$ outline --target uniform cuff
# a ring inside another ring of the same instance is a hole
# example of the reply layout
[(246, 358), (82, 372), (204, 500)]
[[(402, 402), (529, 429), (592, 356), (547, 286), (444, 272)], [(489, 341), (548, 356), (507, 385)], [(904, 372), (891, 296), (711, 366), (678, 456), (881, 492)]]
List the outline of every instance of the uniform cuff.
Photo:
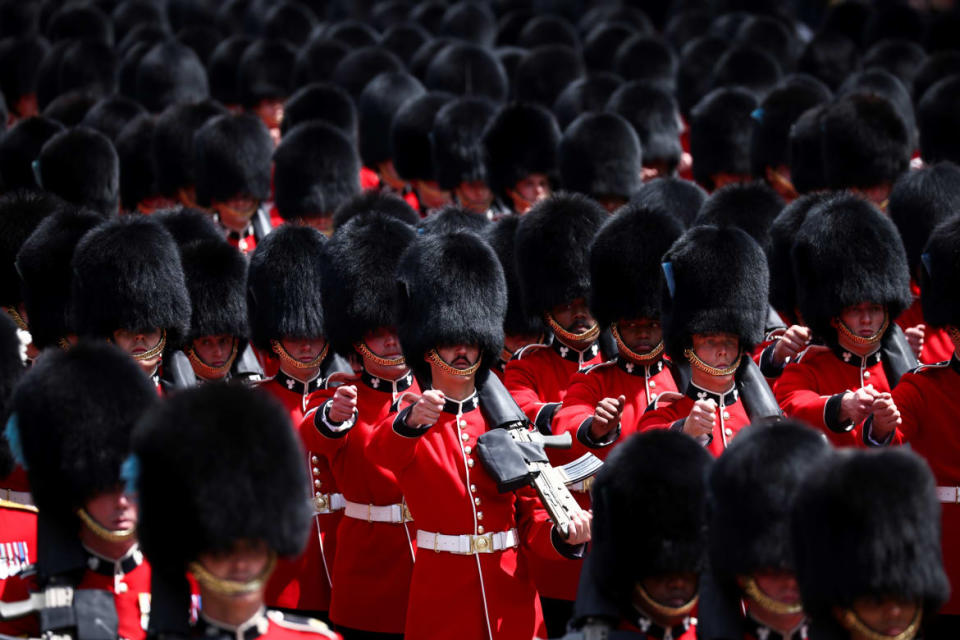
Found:
[(569, 544), (563, 540), (556, 526), (551, 526), (551, 542), (559, 554), (568, 559), (574, 560), (578, 560), (583, 558), (585, 554), (586, 544), (584, 543), (573, 545)]
[(844, 393), (840, 393), (829, 397), (825, 404), (823, 417), (825, 426), (835, 433), (845, 433), (850, 432), (854, 426), (852, 420), (840, 421), (839, 414)]
[(545, 435), (552, 435), (552, 420), (554, 415), (561, 405), (558, 401), (554, 403), (545, 403), (540, 409), (535, 417), (534, 424), (541, 433)]
[(762, 351), (759, 364), (760, 372), (767, 378), (778, 378), (782, 373), (786, 363), (778, 365), (774, 362), (773, 354), (777, 343), (770, 344)]
[(399, 412), (393, 423), (393, 428), (394, 432), (401, 436), (408, 438), (417, 438), (425, 434), (428, 430), (430, 425), (418, 425), (414, 428), (407, 425), (406, 420), (410, 413), (413, 405), (412, 405)]
[(590, 428), (594, 418), (591, 416), (584, 420), (578, 428), (576, 434), (577, 440), (582, 444), (589, 448), (598, 449), (610, 446), (619, 438), (621, 431), (621, 425), (618, 423), (617, 427), (610, 432), (601, 440), (595, 440), (590, 433)]
[(862, 434), (863, 443), (867, 446), (872, 447), (881, 447), (889, 445), (893, 438), (896, 431), (896, 429), (891, 430), (883, 439), (876, 439), (873, 434), (873, 416), (871, 415), (866, 420), (863, 425)]
[(683, 433), (684, 419), (679, 419), (670, 424), (669, 430)]
[(329, 420), (329, 414), (330, 400), (327, 400), (319, 407), (314, 416), (314, 424), (320, 434), (328, 438), (334, 439), (341, 438), (346, 435), (355, 424), (358, 417), (358, 412), (354, 408), (353, 415), (348, 419), (339, 423)]

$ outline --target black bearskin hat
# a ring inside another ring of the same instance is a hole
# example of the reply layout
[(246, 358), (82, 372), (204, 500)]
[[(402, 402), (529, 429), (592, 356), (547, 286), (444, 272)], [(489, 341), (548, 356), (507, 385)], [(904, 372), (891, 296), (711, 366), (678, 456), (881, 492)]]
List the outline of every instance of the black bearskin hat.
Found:
[(954, 215), (933, 229), (924, 251), (920, 276), (921, 298), (924, 320), (932, 326), (939, 327), (950, 325), (960, 328), (960, 301), (957, 297), (958, 285), (960, 281), (960, 255), (958, 251), (960, 235), (960, 217)]
[(245, 338), (247, 333), (246, 278), (247, 263), (245, 258), (236, 248), (219, 239), (194, 242), (180, 249), (187, 289), (190, 296), (192, 313), (189, 338), (194, 339), (205, 336), (226, 335)]
[(354, 353), (354, 345), (362, 341), (366, 332), (395, 325), (397, 302), (396, 269), (403, 252), (416, 235), (413, 227), (372, 208), (368, 213), (354, 217), (339, 229), (326, 244), (323, 259), (322, 285), (325, 326), (328, 338), (334, 350), (344, 357)]
[(198, 205), (208, 206), (214, 201), (226, 201), (238, 196), (247, 196), (263, 201), (269, 196), (270, 186), (271, 156), (274, 148), (270, 135), (262, 121), (252, 114), (218, 116), (209, 121), (196, 132), (194, 139), (194, 165)]
[(921, 98), (918, 105), (918, 122), (920, 150), (925, 162), (930, 163), (946, 160), (960, 163), (960, 129), (957, 125), (955, 118), (960, 100), (960, 74), (949, 76), (937, 82)]
[(791, 252), (797, 232), (805, 220), (810, 210), (825, 201), (831, 196), (827, 193), (818, 192), (801, 196), (783, 208), (774, 220), (769, 231), (771, 244), (767, 255), (770, 274), (770, 304), (774, 309), (790, 318), (795, 318), (796, 308), (796, 289)]
[(558, 193), (538, 202), (520, 219), (515, 238), (516, 263), (525, 308), (528, 314), (542, 317), (556, 306), (569, 303), (578, 298), (588, 298), (590, 289), (589, 250), (591, 240), (608, 215), (596, 202), (580, 194)]
[(372, 211), (395, 218), (411, 226), (416, 226), (420, 220), (419, 214), (402, 198), (392, 193), (375, 190), (365, 190), (342, 205), (335, 213), (333, 219), (333, 227), (335, 231), (354, 217)]
[(136, 96), (139, 102), (151, 112), (159, 113), (172, 104), (197, 102), (206, 98), (209, 93), (206, 71), (200, 59), (192, 49), (173, 40), (156, 45), (140, 59), (136, 76)]
[(496, 20), (491, 10), (483, 3), (462, 1), (451, 5), (445, 10), (437, 31), (438, 35), (448, 36), (484, 46), (491, 46), (496, 35)]
[[(746, 576), (762, 570), (794, 570), (789, 534), (790, 511), (800, 484), (816, 463), (829, 453), (830, 447), (823, 435), (800, 423), (787, 421), (772, 425), (754, 425), (738, 435), (713, 467), (708, 480), (709, 544), (710, 567), (719, 584), (726, 588), (736, 587), (736, 576)], [(750, 527), (742, 527), (745, 522), (751, 523)]]
[(832, 342), (836, 340), (836, 331), (830, 324), (848, 306), (869, 302), (885, 305), (891, 321), (911, 304), (910, 273), (902, 241), (892, 221), (868, 202), (852, 194), (840, 194), (811, 209), (798, 231), (792, 250), (792, 257), (797, 289), (797, 306), (804, 322), (819, 338)]
[(417, 232), (422, 235), (429, 234), (440, 234), (458, 231), (467, 231), (482, 235), (492, 224), (485, 214), (475, 212), (456, 205), (446, 205), (439, 210), (431, 213), (417, 224)]
[(765, 253), (769, 253), (771, 242), (769, 231), (773, 221), (783, 208), (784, 202), (773, 189), (761, 181), (751, 183), (738, 183), (727, 185), (717, 190), (706, 200), (694, 221), (694, 225), (736, 226), (747, 232), (760, 246)]
[(442, 107), (436, 114), (431, 135), (431, 144), (436, 177), (440, 189), (451, 190), (465, 182), (486, 181), (486, 176), (482, 159), (481, 137), (488, 123), (496, 112), (496, 105), (488, 99), (474, 97), (467, 97), (453, 100)]
[(478, 45), (465, 43), (454, 43), (440, 50), (427, 67), (423, 83), (430, 91), (444, 91), (459, 96), (485, 97), (496, 102), (501, 102), (507, 98), (509, 82), (502, 64), (492, 51)]
[(661, 291), (663, 283), (662, 257), (684, 231), (684, 225), (673, 215), (660, 209), (629, 203), (607, 220), (594, 237), (590, 250), (590, 266), (591, 282), (590, 309), (602, 327), (624, 319), (645, 318), (659, 320), (661, 312)]
[(133, 454), (138, 468), (135, 481), (140, 508), (139, 540), (150, 562), (169, 571), (183, 570), (202, 553), (229, 551), (238, 540), (263, 540), (274, 553), (290, 557), (302, 551), (310, 527), (311, 509), (302, 451), (283, 407), (266, 393), (240, 385), (213, 383), (181, 392), (143, 415), (133, 435)]
[(623, 78), (611, 72), (588, 73), (574, 80), (559, 94), (552, 107), (553, 112), (561, 129), (564, 129), (579, 116), (583, 113), (590, 111), (603, 111), (612, 94), (623, 84)]
[(359, 150), (364, 166), (375, 169), (379, 164), (392, 159), (390, 144), (390, 128), (394, 117), (404, 103), (412, 99), (423, 95), (426, 91), (420, 81), (408, 73), (384, 73), (371, 80), (360, 95), (357, 109), (359, 113)]
[(180, 104), (171, 106), (157, 117), (152, 146), (157, 172), (157, 187), (160, 194), (169, 197), (176, 197), (178, 189), (196, 186), (194, 151), (194, 135), (204, 124), (213, 118), (227, 113), (223, 106), (208, 100), (195, 104)]
[(631, 200), (636, 204), (666, 212), (674, 216), (686, 227), (690, 226), (708, 196), (702, 187), (691, 181), (675, 177), (662, 177), (645, 183)]
[(328, 82), (332, 80), (334, 71), (341, 60), (351, 51), (351, 47), (341, 41), (324, 36), (321, 32), (314, 37), (305, 45), (301, 48), (294, 66), (294, 86), (302, 86), (314, 82)]
[[(23, 347), (18, 333), (16, 324), (5, 314), (0, 314), (0, 418), (5, 426), (7, 422), (8, 402), (11, 396), (12, 392), (21, 376), (25, 371), (21, 354)], [(13, 472), (16, 464), (7, 439), (0, 434), (0, 478), (5, 478)]]
[(16, 269), (19, 276), (33, 344), (40, 349), (58, 345), (58, 341), (75, 331), (69, 316), (72, 275), (72, 256), (81, 237), (104, 220), (101, 216), (88, 210), (76, 209), (71, 207), (58, 210), (46, 217), (23, 244), (16, 258)]
[(337, 64), (332, 75), (332, 81), (342, 87), (357, 101), (366, 85), (374, 78), (382, 73), (393, 72), (403, 72), (405, 68), (403, 63), (398, 57), (388, 50), (380, 46), (372, 45), (355, 49), (346, 54)]
[(615, 54), (613, 70), (629, 82), (639, 80), (662, 87), (672, 93), (678, 64), (677, 56), (666, 41), (656, 36), (638, 33), (622, 43)]
[(654, 430), (630, 437), (612, 453), (597, 476), (592, 492), (594, 518), (592, 548), (585, 567), (601, 592), (624, 612), (634, 616), (633, 596), (635, 585), (643, 578), (681, 572), (700, 572), (705, 564), (708, 539), (705, 507), (706, 477), (713, 463), (709, 453), (690, 438), (672, 431)]
[(887, 212), (897, 227), (905, 247), (911, 276), (917, 277), (921, 253), (934, 227), (960, 209), (960, 167), (950, 162), (943, 162), (903, 174), (896, 182), (890, 194)]
[(115, 346), (102, 342), (81, 342), (69, 350), (50, 349), (27, 371), (14, 391), (9, 407), (31, 489), (37, 507), (72, 534), (80, 528), (75, 512), (97, 494), (113, 491), (121, 484), (121, 466), (129, 454), (131, 433), (137, 420), (157, 399), (157, 393), (151, 381), (128, 355)]
[(37, 158), (44, 144), (51, 138), (65, 129), (58, 121), (38, 116), (22, 120), (16, 124), (0, 138), (0, 175), (5, 193), (21, 188), (32, 189), (38, 188), (32, 166), (33, 161)]
[(408, 66), (413, 56), (422, 45), (431, 40), (432, 37), (428, 31), (416, 23), (411, 21), (397, 22), (386, 29), (383, 33), (380, 44), (400, 58)]
[(795, 122), (791, 128), (788, 139), (789, 145), (790, 170), (791, 180), (794, 187), (799, 194), (804, 194), (823, 189), (826, 187), (822, 157), (822, 141), (821, 122), (826, 105), (822, 104), (806, 110)]
[(682, 124), (677, 103), (671, 93), (659, 87), (640, 81), (633, 81), (622, 85), (610, 98), (607, 108), (626, 119), (633, 127), (640, 139), (644, 164), (650, 165), (656, 162), (663, 162), (671, 173), (680, 161), (682, 153), (680, 139)]
[(738, 86), (748, 90), (761, 100), (779, 83), (782, 73), (779, 63), (773, 56), (762, 50), (752, 46), (734, 45), (718, 59), (713, 71), (713, 88)]
[(627, 200), (642, 184), (642, 152), (640, 140), (629, 122), (615, 113), (591, 112), (580, 115), (565, 131), (559, 145), (559, 168), (561, 184), (565, 190), (573, 191), (594, 197), (617, 197)]
[(128, 212), (136, 211), (139, 203), (158, 194), (157, 185), (157, 170), (153, 152), (153, 144), (155, 129), (155, 118), (148, 114), (143, 114), (126, 125), (119, 133), (114, 143), (122, 169), (119, 184), (121, 209)]
[[(27, 114), (18, 113), (18, 105), (22, 99), (36, 93), (38, 69), (50, 48), (46, 40), (40, 37), (28, 35), (23, 32), (18, 32), (0, 42), (0, 89), (9, 105), (10, 111), (21, 117)], [(25, 3), (8, 3), (21, 5)]]
[(166, 329), (168, 347), (177, 349), (189, 330), (191, 308), (178, 249), (173, 237), (159, 222), (143, 216), (125, 216), (101, 224), (83, 236), (74, 251), (71, 301), (77, 333), (82, 337), (111, 338), (115, 330), (124, 329), (133, 331), (154, 328)]
[(22, 190), (4, 194), (0, 199), (0, 306), (15, 308), (23, 299), (21, 294), (20, 279), (15, 268), (15, 260), (23, 244), (34, 231), (43, 219), (63, 205), (59, 198), (45, 193)]
[(933, 615), (947, 598), (949, 584), (942, 565), (940, 528), (941, 518), (934, 477), (924, 460), (914, 452), (897, 447), (878, 451), (839, 450), (828, 457), (820, 467), (808, 474), (796, 497), (791, 518), (791, 535), (796, 576), (805, 611), (812, 623), (811, 637), (846, 637), (834, 617), (835, 607), (850, 608), (856, 598), (864, 596), (891, 596), (920, 601), (926, 619)]
[(391, 125), (391, 155), (398, 175), (406, 180), (424, 180), (429, 181), (435, 179), (435, 169), (433, 163), (430, 136), (436, 114), (451, 98), (450, 94), (432, 92), (410, 99), (398, 110)]
[(353, 142), (341, 131), (325, 123), (316, 121), (303, 123), (287, 133), (274, 153), (274, 173), (275, 201), (278, 212), (285, 220), (331, 216), (336, 209), (360, 192), (360, 161)]
[(37, 172), (42, 188), (76, 205), (91, 208), (105, 215), (114, 215), (118, 212), (119, 196), (119, 160), (113, 145), (107, 137), (95, 130), (84, 127), (77, 127), (57, 134), (45, 143), (37, 160)]
[(727, 50), (728, 42), (716, 35), (705, 34), (692, 40), (683, 48), (677, 75), (677, 87), (676, 94), (681, 111), (688, 119), (693, 108), (710, 90), (712, 79), (712, 71), (717, 59)]
[(102, 98), (87, 111), (80, 123), (81, 126), (89, 127), (103, 134), (115, 144), (120, 131), (130, 122), (138, 117), (147, 113), (143, 106), (132, 99), (117, 95), (106, 98)]
[(752, 114), (753, 126), (750, 138), (750, 153), (751, 171), (755, 178), (765, 179), (766, 169), (789, 165), (789, 132), (794, 123), (806, 110), (828, 101), (831, 96), (829, 90), (821, 83), (798, 83), (783, 84), (770, 92), (756, 110)]
[(693, 174), (696, 181), (707, 190), (713, 190), (713, 176), (722, 173), (746, 176), (750, 174), (750, 138), (752, 127), (751, 115), (757, 106), (757, 100), (751, 92), (738, 87), (716, 89), (705, 96), (691, 111), (690, 132), (690, 149), (694, 159)]
[(578, 52), (570, 47), (562, 45), (544, 45), (531, 50), (520, 60), (512, 78), (513, 96), (517, 101), (536, 103), (548, 108), (552, 107), (560, 93), (573, 81), (585, 74), (585, 67)]
[(523, 304), (521, 288), (516, 261), (515, 235), (521, 216), (506, 216), (485, 229), (483, 235), (498, 256), (504, 272), (508, 298), (504, 330), (506, 334), (521, 335), (542, 335), (545, 330), (543, 319), (540, 315), (528, 313)]
[(691, 346), (691, 334), (730, 333), (739, 336), (741, 350), (748, 353), (762, 340), (768, 309), (769, 274), (765, 256), (762, 250), (747, 233), (735, 227), (695, 226), (686, 231), (663, 256), (665, 281), (663, 292), (662, 319), (664, 338), (667, 354), (676, 361), (685, 361), (684, 350)]
[(526, 104), (513, 104), (503, 108), (489, 124), (483, 138), (484, 155), (488, 185), (503, 202), (511, 202), (506, 190), (514, 188), (519, 181), (533, 173), (543, 173), (555, 180), (557, 171), (557, 152), (561, 136), (557, 122), (551, 112), (542, 106)]
[(197, 241), (225, 241), (224, 235), (221, 229), (207, 212), (199, 209), (184, 207), (178, 207), (158, 211), (151, 215), (152, 219), (162, 224), (170, 233), (180, 248)]
[(346, 91), (335, 85), (327, 83), (313, 83), (297, 90), (285, 103), (280, 129), (282, 136), (300, 124), (312, 121), (322, 121), (340, 130), (351, 139), (357, 139), (358, 125), (357, 112), (352, 99)]
[(286, 224), (279, 227), (260, 241), (251, 256), (248, 274), (247, 302), (251, 341), (257, 348), (267, 352), (271, 351), (271, 340), (279, 340), (284, 337), (313, 338), (325, 335), (322, 303), (321, 272), (325, 238), (320, 232), (310, 227)]
[(293, 70), (297, 51), (284, 40), (258, 40), (248, 46), (239, 60), (237, 70), (237, 80), (238, 94), (241, 104), (248, 108), (254, 107), (260, 102), (267, 99), (285, 99), (290, 93)]
[(241, 58), (246, 49), (253, 41), (248, 35), (233, 35), (220, 42), (211, 54), (206, 63), (206, 69), (211, 97), (226, 105), (240, 105), (240, 98), (237, 82), (237, 69)]
[(397, 278), (400, 289), (397, 322), (398, 333), (406, 362), (424, 385), (430, 380), (430, 368), (424, 357), (431, 350), (440, 346), (461, 343), (479, 345), (481, 362), (477, 380), (482, 384), (489, 369), (498, 360), (504, 340), (503, 326), (507, 304), (507, 292), (502, 268), (492, 248), (476, 234), (464, 231), (419, 235), (408, 247), (398, 263)]

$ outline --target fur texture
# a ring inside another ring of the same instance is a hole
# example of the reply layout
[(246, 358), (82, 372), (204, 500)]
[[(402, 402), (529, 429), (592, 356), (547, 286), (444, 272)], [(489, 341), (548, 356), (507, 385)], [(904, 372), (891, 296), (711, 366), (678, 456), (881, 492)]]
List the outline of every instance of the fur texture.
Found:
[(960, 254), (958, 250), (960, 239), (960, 217), (955, 214), (935, 228), (924, 250), (924, 262), (920, 270), (921, 300), (925, 322), (932, 326), (941, 327), (945, 325), (960, 326), (960, 301), (957, 296), (960, 285)]
[(352, 139), (356, 139), (358, 127), (357, 109), (354, 107), (353, 100), (347, 92), (338, 86), (326, 83), (314, 83), (301, 88), (285, 102), (283, 119), (281, 123), (281, 131), (283, 135), (300, 124), (315, 120), (320, 120), (335, 127)]
[(240, 101), (245, 107), (252, 108), (265, 99), (284, 99), (289, 96), (291, 89), (290, 80), (297, 53), (295, 49), (285, 40), (275, 39), (256, 40), (247, 47), (239, 61), (237, 69), (237, 84)]
[(424, 83), (428, 90), (448, 92), (460, 96), (484, 97), (497, 102), (503, 102), (507, 97), (509, 84), (506, 72), (499, 60), (489, 49), (473, 44), (459, 42), (446, 47), (438, 52), (427, 68)]
[(170, 105), (182, 103), (195, 103), (208, 97), (209, 91), (206, 71), (201, 60), (193, 50), (175, 40), (169, 40), (156, 45), (140, 59), (136, 75), (136, 99), (152, 113), (160, 113)]
[(775, 168), (789, 165), (789, 132), (795, 121), (808, 109), (828, 101), (832, 97), (829, 91), (821, 82), (802, 84), (798, 83), (786, 84), (771, 91), (752, 115), (754, 122), (750, 137), (750, 156), (751, 170), (754, 177), (765, 179), (766, 168)]
[(44, 117), (36, 116), (18, 122), (0, 140), (0, 173), (5, 191), (11, 191), (22, 188), (38, 189), (31, 164), (36, 159), (45, 143), (51, 138), (65, 129), (60, 123)]
[(578, 52), (569, 46), (554, 44), (540, 46), (530, 50), (520, 61), (515, 70), (512, 80), (514, 99), (520, 102), (533, 103), (550, 109), (562, 91), (573, 81), (585, 74), (585, 67)]
[(247, 263), (243, 255), (234, 247), (219, 239), (214, 241), (196, 241), (181, 249), (181, 256), (192, 309), (189, 338), (226, 334), (241, 338), (247, 337), (246, 277)]
[(353, 217), (372, 211), (393, 217), (411, 226), (416, 226), (420, 220), (419, 214), (403, 199), (396, 195), (387, 192), (372, 190), (365, 190), (344, 203), (334, 214), (333, 225), (335, 230), (346, 224)]
[(436, 114), (431, 135), (431, 145), (437, 181), (441, 189), (452, 190), (464, 182), (487, 181), (482, 156), (481, 138), (485, 128), (496, 112), (496, 105), (488, 99), (467, 97), (454, 100), (443, 106)]
[(677, 103), (670, 91), (643, 81), (633, 81), (622, 85), (610, 98), (607, 108), (625, 118), (633, 127), (641, 142), (644, 163), (663, 162), (672, 171), (679, 163), (682, 153), (680, 138), (682, 124)]
[(773, 308), (791, 318), (795, 317), (797, 302), (796, 289), (791, 252), (796, 234), (811, 209), (827, 200), (830, 196), (825, 193), (813, 193), (801, 196), (783, 208), (774, 220), (769, 231), (771, 245), (767, 255), (770, 274), (770, 302)]
[(366, 167), (375, 168), (381, 163), (392, 159), (390, 144), (390, 128), (394, 117), (404, 103), (425, 93), (423, 85), (413, 76), (405, 72), (384, 73), (370, 81), (361, 94), (358, 103), (360, 135), (359, 149), (362, 160)]
[(935, 83), (919, 98), (918, 113), (919, 142), (922, 156), (925, 162), (930, 163), (946, 160), (960, 163), (960, 130), (957, 126), (955, 119), (957, 105), (960, 101), (960, 77), (950, 75)]
[(113, 145), (106, 136), (86, 127), (77, 127), (57, 134), (45, 143), (38, 157), (40, 180), (44, 189), (76, 205), (93, 209), (105, 215), (113, 215), (118, 211), (119, 195), (119, 160)]
[(960, 168), (948, 161), (905, 173), (896, 182), (890, 194), (887, 212), (897, 228), (904, 243), (911, 275), (915, 277), (918, 272), (921, 253), (933, 229), (941, 222), (960, 210)]
[(223, 107), (211, 101), (204, 101), (199, 103), (175, 105), (167, 109), (157, 117), (153, 140), (153, 155), (157, 168), (157, 187), (162, 195), (175, 198), (178, 189), (194, 187), (196, 183), (194, 152), (194, 135), (203, 125), (213, 118), (227, 113)]
[(429, 181), (435, 179), (435, 168), (433, 163), (430, 136), (436, 114), (451, 98), (449, 94), (431, 92), (409, 100), (399, 109), (391, 125), (391, 154), (397, 174), (406, 180), (413, 180), (417, 179)]
[(273, 150), (273, 144), (268, 131), (260, 119), (251, 114), (218, 116), (209, 121), (198, 130), (194, 137), (194, 164), (197, 201), (201, 206), (208, 206), (214, 201), (226, 201), (238, 196), (247, 196), (259, 200), (268, 199), (270, 192), (271, 157)]
[(480, 234), (492, 224), (485, 215), (471, 211), (455, 205), (448, 205), (436, 212), (432, 213), (417, 224), (417, 232), (422, 235), (433, 234), (442, 234), (457, 231), (466, 231)]
[(157, 211), (151, 217), (162, 224), (173, 237), (178, 246), (182, 248), (194, 242), (203, 241), (225, 241), (224, 234), (218, 227), (209, 214), (203, 210), (185, 207)]
[(508, 299), (504, 330), (508, 334), (528, 334), (539, 335), (544, 333), (544, 323), (541, 316), (527, 313), (522, 302), (522, 293), (516, 263), (515, 235), (521, 216), (506, 216), (484, 229), (484, 237), (497, 254), (504, 272), (507, 289)]
[(642, 186), (642, 150), (640, 140), (628, 121), (615, 113), (595, 112), (582, 114), (565, 130), (559, 146), (559, 168), (561, 184), (565, 190), (573, 191), (594, 197), (611, 196), (627, 199)]
[[(3, 314), (0, 318), (0, 418), (5, 426), (8, 418), (8, 402), (17, 383), (25, 371), (21, 357), (21, 345), (16, 325), (10, 318)], [(0, 435), (0, 478), (6, 478), (14, 470), (16, 463), (6, 438)]]
[(355, 100), (359, 98), (367, 83), (382, 73), (395, 72), (403, 72), (405, 68), (403, 62), (394, 54), (388, 50), (378, 45), (370, 45), (354, 49), (345, 55), (338, 63), (332, 74), (333, 82), (345, 89)]
[(702, 187), (691, 181), (673, 177), (667, 177), (653, 180), (644, 184), (631, 200), (637, 204), (651, 208), (655, 208), (674, 216), (686, 227), (690, 226), (708, 196)]
[(502, 201), (511, 202), (506, 190), (514, 188), (519, 181), (533, 173), (543, 173), (555, 181), (557, 174), (557, 149), (562, 135), (554, 116), (543, 106), (517, 103), (502, 108), (489, 125), (483, 137), (484, 157), (489, 186)]
[(773, 221), (783, 208), (784, 202), (774, 190), (762, 182), (727, 185), (715, 191), (703, 205), (693, 224), (697, 225), (736, 226), (747, 232), (761, 247), (765, 253), (769, 253), (771, 242), (769, 231)]
[(733, 87), (716, 89), (705, 96), (691, 111), (690, 132), (690, 151), (694, 158), (693, 173), (695, 180), (708, 191), (713, 189), (713, 176), (722, 173), (741, 175), (750, 175), (750, 137), (752, 126), (751, 114), (757, 106), (757, 98), (744, 88)]
[(42, 193), (22, 190), (4, 194), (0, 199), (0, 306), (14, 307), (22, 301), (20, 279), (15, 267), (15, 260), (23, 244), (44, 218), (63, 206), (63, 202), (54, 196)]

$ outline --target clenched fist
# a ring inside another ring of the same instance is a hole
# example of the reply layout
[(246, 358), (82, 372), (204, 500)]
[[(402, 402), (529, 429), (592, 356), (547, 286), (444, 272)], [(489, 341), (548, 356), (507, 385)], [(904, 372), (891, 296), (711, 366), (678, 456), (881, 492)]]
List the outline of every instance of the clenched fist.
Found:
[(623, 394), (616, 398), (609, 397), (603, 399), (597, 404), (591, 425), (589, 430), (591, 438), (596, 441), (602, 440), (619, 425), (620, 419), (625, 403), (626, 398)]
[(431, 389), (424, 392), (413, 406), (407, 419), (407, 425), (413, 427), (424, 425), (433, 425), (439, 418), (445, 402), (445, 396), (442, 391)]
[(352, 417), (357, 405), (357, 388), (353, 385), (343, 385), (338, 387), (330, 401), (328, 412), (328, 417), (331, 422), (338, 423), (344, 422)]
[(712, 400), (698, 400), (695, 403), (689, 415), (684, 422), (683, 427), (683, 432), (695, 438), (698, 438), (712, 433), (716, 419), (717, 403)]
[(777, 342), (774, 348), (772, 356), (774, 363), (778, 366), (782, 366), (786, 363), (788, 359), (795, 359), (806, 347), (812, 336), (811, 331), (806, 327), (799, 325), (792, 325), (785, 332)]

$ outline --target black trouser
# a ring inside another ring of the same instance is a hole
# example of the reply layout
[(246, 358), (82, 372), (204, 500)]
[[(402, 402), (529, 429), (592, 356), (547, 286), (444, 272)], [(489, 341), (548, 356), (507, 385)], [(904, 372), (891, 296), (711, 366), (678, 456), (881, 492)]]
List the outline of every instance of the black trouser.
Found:
[(384, 633), (367, 631), (353, 629), (339, 625), (335, 625), (335, 630), (341, 634), (344, 640), (403, 640), (404, 636), (403, 634)]
[(540, 595), (540, 600), (547, 632), (547, 638), (561, 638), (566, 634), (567, 624), (572, 617), (574, 601), (547, 598)]

